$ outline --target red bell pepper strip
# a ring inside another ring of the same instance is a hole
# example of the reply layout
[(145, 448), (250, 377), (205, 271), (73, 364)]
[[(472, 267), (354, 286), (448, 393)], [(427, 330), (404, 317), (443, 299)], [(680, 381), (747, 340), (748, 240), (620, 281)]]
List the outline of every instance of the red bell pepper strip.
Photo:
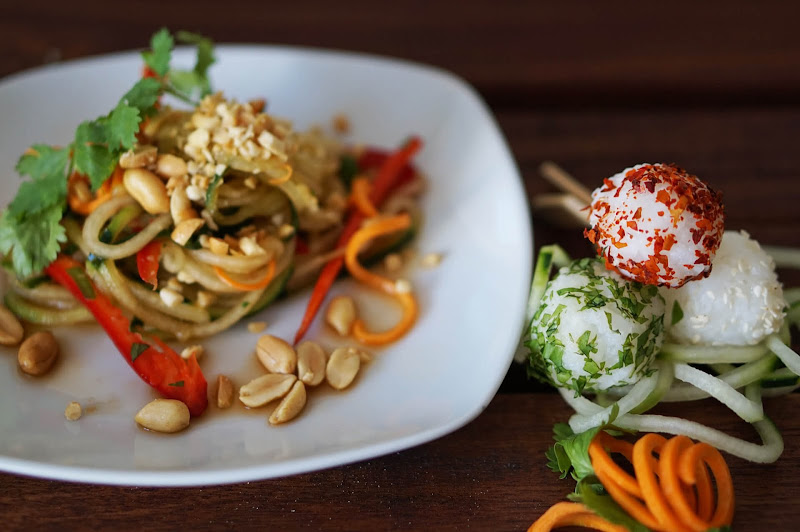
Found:
[(185, 403), (193, 417), (203, 413), (207, 406), (207, 384), (194, 354), (187, 361), (156, 337), (146, 341), (141, 334), (130, 330), (130, 322), (116, 306), (102, 293), (97, 289), (87, 275), (82, 264), (67, 256), (60, 255), (44, 270), (52, 279), (63, 286), (93, 314), (128, 363), (141, 378), (166, 398), (176, 399)]
[(159, 262), (162, 245), (162, 241), (154, 240), (137, 252), (136, 259), (138, 272), (141, 279), (145, 282), (153, 286), (154, 291), (156, 289), (158, 282), (157, 276), (159, 268)]
[[(360, 171), (378, 170), (382, 167), (391, 154), (383, 150), (372, 148), (366, 148), (357, 160), (357, 165)], [(393, 188), (399, 187), (412, 180), (416, 173), (414, 166), (407, 161), (400, 170)]]
[[(399, 179), (403, 176), (406, 168), (410, 168), (409, 161), (423, 145), (419, 137), (412, 137), (403, 147), (387, 156), (381, 165), (378, 173), (373, 182), (369, 197), (373, 205), (380, 207), (391, 191), (398, 186)], [(315, 284), (299, 328), (294, 339), (295, 344), (299, 343), (309, 328), (344, 263), (344, 257), (339, 257), (328, 261), (323, 268)], [(337, 248), (343, 248), (362, 224), (364, 217), (358, 210), (352, 210), (349, 215), (344, 228), (337, 242)]]

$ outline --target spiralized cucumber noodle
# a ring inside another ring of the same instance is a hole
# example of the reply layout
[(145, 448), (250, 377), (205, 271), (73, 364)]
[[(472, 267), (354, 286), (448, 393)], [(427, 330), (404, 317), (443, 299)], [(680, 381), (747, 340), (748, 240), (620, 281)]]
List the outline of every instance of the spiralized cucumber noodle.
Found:
[[(756, 345), (728, 346), (685, 345), (665, 342), (650, 372), (635, 384), (610, 388), (592, 400), (566, 388), (557, 388), (563, 399), (577, 413), (569, 419), (570, 428), (577, 434), (601, 425), (625, 430), (682, 434), (707, 443), (736, 456), (755, 462), (770, 463), (778, 459), (784, 448), (783, 439), (775, 424), (765, 414), (761, 396), (774, 396), (789, 393), (800, 387), (800, 356), (791, 347), (790, 326), (800, 326), (800, 288), (788, 288), (783, 293), (788, 305), (783, 326), (779, 332), (768, 336)], [(688, 419), (645, 413), (660, 402), (680, 402), (707, 399), (715, 398), (753, 426), (761, 440), (760, 444), (741, 439)], [(554, 262), (563, 265), (570, 260), (559, 246), (544, 246), (541, 250), (532, 285), (529, 314), (536, 309), (547, 284)], [(800, 252), (791, 249), (765, 247), (780, 267), (800, 267)]]

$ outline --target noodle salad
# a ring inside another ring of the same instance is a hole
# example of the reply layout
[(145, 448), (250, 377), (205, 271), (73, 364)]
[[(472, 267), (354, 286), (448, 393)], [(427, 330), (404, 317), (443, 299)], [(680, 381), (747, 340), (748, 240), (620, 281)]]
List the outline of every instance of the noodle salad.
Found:
[[(183, 402), (194, 417), (207, 408), (207, 384), (197, 361), (197, 348), (178, 354), (164, 342), (169, 339), (186, 342), (216, 334), (268, 306), (282, 294), (316, 284), (294, 341), (301, 341), (344, 265), (356, 279), (397, 298), (404, 311), (400, 324), (386, 332), (371, 332), (360, 319), (352, 326), (355, 339), (370, 346), (394, 341), (410, 329), (417, 314), (411, 288), (364, 270), (359, 261), (374, 260), (406, 243), (414, 235), (419, 217), (417, 201), (424, 180), (410, 162), (422, 143), (413, 136), (394, 152), (345, 145), (319, 128), (297, 132), (290, 121), (266, 112), (265, 100), (238, 102), (212, 91), (207, 71), (214, 61), (212, 42), (187, 31), (172, 35), (164, 28), (153, 36), (150, 50), (143, 52), (144, 74), (107, 115), (80, 124), (71, 143), (63, 147), (33, 145), (20, 159), (15, 169), (27, 179), (0, 218), (0, 249), (11, 281), (5, 304), (19, 319), (48, 327), (96, 320), (138, 375), (166, 398)], [(193, 70), (171, 69), (170, 60), (175, 41), (196, 46), (197, 60)], [(183, 104), (171, 108), (165, 97)]]

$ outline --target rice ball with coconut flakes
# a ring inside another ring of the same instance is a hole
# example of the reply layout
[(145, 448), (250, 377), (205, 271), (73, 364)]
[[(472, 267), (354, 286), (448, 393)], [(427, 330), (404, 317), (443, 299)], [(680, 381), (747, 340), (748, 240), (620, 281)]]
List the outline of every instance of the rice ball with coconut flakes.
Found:
[(772, 258), (746, 232), (726, 231), (713, 262), (713, 269), (707, 278), (689, 283), (677, 289), (662, 288), (661, 292), (667, 302), (667, 334), (670, 339), (678, 343), (718, 346), (727, 345), (753, 345), (760, 342), (769, 335), (780, 331), (785, 316), (784, 310), (787, 306)]
[(596, 247), (608, 267), (617, 271), (624, 277), (647, 284), (677, 287), (691, 280), (702, 278), (708, 274), (723, 231), (724, 220), (721, 196), (695, 176), (674, 165), (658, 163), (637, 165), (604, 180), (604, 184), (592, 193), (590, 220), (591, 229), (585, 230), (585, 235)]
[(635, 383), (648, 372), (651, 364), (662, 345), (665, 305), (657, 287), (625, 280), (615, 272), (606, 269), (602, 260), (595, 258), (577, 260), (560, 270), (548, 284), (532, 320), (527, 345), (530, 349), (529, 366), (532, 375), (557, 387), (572, 389), (577, 394), (601, 391), (614, 387)]

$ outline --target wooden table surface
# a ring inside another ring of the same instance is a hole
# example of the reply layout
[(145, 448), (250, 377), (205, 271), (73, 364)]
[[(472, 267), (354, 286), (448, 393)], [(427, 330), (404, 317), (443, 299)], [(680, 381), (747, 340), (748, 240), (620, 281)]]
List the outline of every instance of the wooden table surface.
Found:
[[(141, 47), (158, 26), (199, 31), (221, 42), (280, 43), (363, 51), (429, 63), (453, 71), (475, 86), (493, 110), (519, 164), (529, 197), (550, 190), (537, 173), (539, 162), (552, 158), (590, 186), (628, 166), (643, 161), (677, 162), (725, 193), (727, 228), (744, 229), (765, 244), (800, 246), (800, 148), (800, 34), (796, 29), (800, 4), (774, 1), (676, 2), (669, 3), (564, 1), (532, 2), (476, 2), (408, 0), (404, 2), (227, 2), (188, 1), (115, 3), (98, 0), (75, 2), (29, 0), (0, 7), (0, 77), (57, 60)], [(574, 485), (546, 470), (544, 456), (554, 423), (566, 420), (571, 412), (556, 395), (526, 380), (520, 367), (513, 366), (489, 409), (464, 428), (429, 444), (362, 463), (286, 478), (228, 486), (184, 489), (122, 488), (71, 484), (0, 474), (0, 529), (323, 529), (327, 530), (438, 529), (523, 530), (549, 506), (563, 499)], [(777, 464), (757, 465), (730, 458), (738, 505), (734, 525), (737, 530), (795, 530), (800, 519), (800, 394), (766, 401), (766, 411), (780, 426), (787, 446)], [(707, 401), (661, 409), (708, 423), (734, 434), (756, 438), (752, 430), (719, 405)], [(535, 222), (535, 243), (559, 242), (577, 256), (591, 251), (577, 233)], [(781, 271), (785, 286), (800, 286), (798, 272)]]

